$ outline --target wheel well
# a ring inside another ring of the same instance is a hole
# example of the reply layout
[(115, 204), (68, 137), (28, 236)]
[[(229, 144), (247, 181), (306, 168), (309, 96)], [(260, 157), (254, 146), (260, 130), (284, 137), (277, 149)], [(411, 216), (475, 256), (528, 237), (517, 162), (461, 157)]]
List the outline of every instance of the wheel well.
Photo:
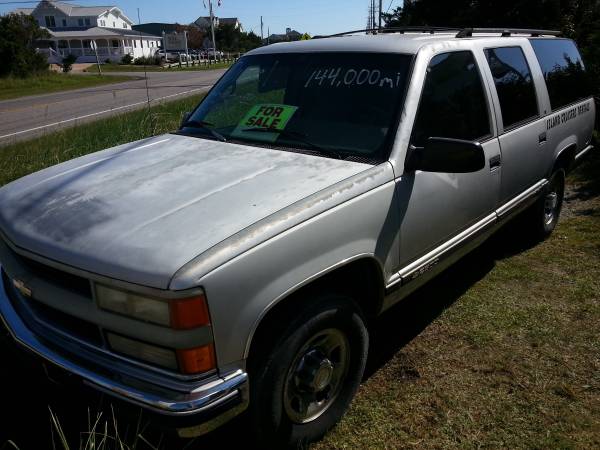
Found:
[(553, 167), (552, 172), (553, 173), (560, 169), (564, 169), (565, 173), (568, 173), (572, 167), (575, 160), (577, 146), (576, 144), (572, 144), (559, 153), (557, 158)]
[(360, 308), (363, 315), (369, 323), (380, 313), (383, 304), (384, 290), (384, 284), (383, 275), (379, 263), (373, 258), (365, 258), (354, 261), (325, 274), (294, 292), (274, 305), (261, 320), (252, 338), (248, 355), (251, 360), (256, 348), (263, 348), (261, 344), (269, 342), (272, 344), (273, 340), (289, 322), (289, 318), (293, 316), (306, 298), (317, 293), (328, 292), (347, 296), (352, 298)]

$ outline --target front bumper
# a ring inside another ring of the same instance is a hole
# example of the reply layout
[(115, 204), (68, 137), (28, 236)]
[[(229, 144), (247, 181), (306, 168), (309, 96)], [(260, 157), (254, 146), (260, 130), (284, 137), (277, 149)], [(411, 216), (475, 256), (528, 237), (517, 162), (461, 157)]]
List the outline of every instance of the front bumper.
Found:
[[(248, 403), (248, 375), (240, 370), (223, 377), (214, 376), (199, 383), (191, 383), (188, 387), (180, 383), (176, 388), (148, 382), (136, 372), (127, 373), (125, 365), (115, 364), (115, 373), (94, 366), (89, 350), (85, 354), (79, 355), (74, 351), (64, 353), (36, 335), (33, 331), (29, 329), (13, 306), (7, 290), (13, 288), (5, 285), (5, 280), (0, 276), (0, 318), (13, 339), (21, 346), (44, 360), (81, 379), (85, 384), (119, 399), (137, 405), (163, 418), (184, 437), (197, 436), (211, 431), (244, 410)], [(106, 355), (97, 355), (98, 358), (106, 358)], [(76, 349), (75, 345), (68, 350)]]

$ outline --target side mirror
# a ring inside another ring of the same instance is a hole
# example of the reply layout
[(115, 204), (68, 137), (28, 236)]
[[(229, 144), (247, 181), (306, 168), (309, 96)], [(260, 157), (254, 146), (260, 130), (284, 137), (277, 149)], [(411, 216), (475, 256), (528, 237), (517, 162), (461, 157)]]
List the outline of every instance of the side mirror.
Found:
[(192, 114), (191, 112), (185, 112), (182, 117), (181, 123), (180, 124), (180, 128), (183, 128), (184, 124), (189, 120)]
[(408, 156), (406, 166), (406, 171), (420, 170), (426, 172), (451, 173), (470, 173), (479, 171), (485, 167), (485, 154), (481, 144), (477, 142), (446, 138), (429, 137), (424, 147), (412, 147)]

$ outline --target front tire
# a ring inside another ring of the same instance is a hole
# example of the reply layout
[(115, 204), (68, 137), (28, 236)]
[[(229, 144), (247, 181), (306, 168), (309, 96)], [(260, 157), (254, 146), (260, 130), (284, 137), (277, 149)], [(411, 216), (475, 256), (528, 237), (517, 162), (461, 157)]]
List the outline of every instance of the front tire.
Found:
[(277, 322), (284, 325), (270, 341), (269, 345), (258, 345), (255, 351), (262, 355), (255, 355), (250, 368), (250, 416), (259, 448), (299, 448), (319, 439), (340, 420), (350, 403), (361, 381), (364, 371), (368, 349), (368, 333), (359, 310), (350, 298), (338, 296), (323, 296), (313, 300), (306, 299), (311, 305), (304, 310)]

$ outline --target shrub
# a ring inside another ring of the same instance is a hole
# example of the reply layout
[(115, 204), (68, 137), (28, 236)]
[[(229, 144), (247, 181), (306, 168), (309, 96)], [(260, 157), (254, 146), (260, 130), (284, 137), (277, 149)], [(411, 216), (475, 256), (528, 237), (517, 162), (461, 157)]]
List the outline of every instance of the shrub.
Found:
[(48, 62), (46, 56), (37, 52), (34, 47), (34, 42), (41, 39), (46, 39), (50, 36), (45, 30), (41, 29), (33, 17), (22, 14), (11, 14), (0, 16), (0, 62), (0, 76), (8, 76), (25, 77), (48, 71)]
[(121, 64), (125, 65), (129, 65), (132, 64), (133, 60), (133, 56), (129, 54), (127, 54), (123, 56), (121, 60)]
[(69, 73), (72, 69), (73, 64), (76, 62), (77, 58), (75, 55), (69, 54), (62, 60), (62, 69), (64, 73)]
[(137, 65), (160, 65), (160, 58), (152, 56), (147, 56), (149, 57), (140, 57), (135, 59), (134, 64)]

